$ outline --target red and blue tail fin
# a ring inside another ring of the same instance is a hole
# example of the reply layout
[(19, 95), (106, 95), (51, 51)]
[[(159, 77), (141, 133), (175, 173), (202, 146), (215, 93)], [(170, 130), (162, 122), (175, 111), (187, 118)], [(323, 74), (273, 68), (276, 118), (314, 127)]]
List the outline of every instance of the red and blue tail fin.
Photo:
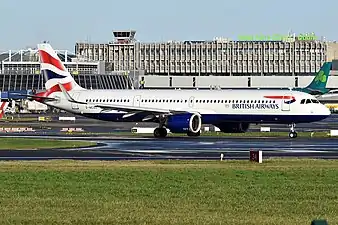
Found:
[(78, 90), (85, 90), (77, 84), (72, 76), (59, 58), (57, 54), (50, 44), (46, 43), (38, 44), (38, 49), (40, 57), (41, 67), (41, 71), (45, 78), (45, 88), (48, 90), (54, 90), (58, 89), (58, 83), (62, 84), (66, 89), (67, 91)]

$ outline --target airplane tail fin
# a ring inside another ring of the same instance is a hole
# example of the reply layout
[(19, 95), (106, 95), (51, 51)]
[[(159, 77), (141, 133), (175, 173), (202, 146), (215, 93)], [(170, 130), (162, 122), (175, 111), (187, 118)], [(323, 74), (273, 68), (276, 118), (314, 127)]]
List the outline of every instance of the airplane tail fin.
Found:
[(325, 62), (317, 73), (316, 75), (310, 84), (306, 87), (304, 88), (310, 91), (317, 91), (323, 93), (327, 92), (327, 91), (326, 87), (330, 71), (332, 66), (332, 62)]
[(80, 87), (76, 82), (72, 76), (62, 62), (58, 56), (56, 52), (51, 46), (51, 45), (47, 43), (38, 44), (38, 49), (40, 58), (41, 68), (41, 72), (43, 73), (45, 80), (45, 88), (48, 90), (52, 90), (59, 91), (58, 83), (63, 85), (67, 91), (78, 90), (84, 90), (84, 88)]
[(2, 119), (5, 113), (5, 111), (7, 108), (9, 104), (9, 102), (1, 101), (0, 104), (0, 119)]

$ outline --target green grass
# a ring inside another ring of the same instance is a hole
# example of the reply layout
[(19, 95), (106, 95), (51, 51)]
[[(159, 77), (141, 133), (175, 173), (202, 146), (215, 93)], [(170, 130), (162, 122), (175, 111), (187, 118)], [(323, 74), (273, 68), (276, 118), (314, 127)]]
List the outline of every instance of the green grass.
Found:
[(313, 219), (324, 218), (331, 224), (338, 224), (337, 208), (338, 204), (338, 161), (320, 160), (282, 160), (274, 159), (258, 164), (242, 161), (209, 162), (205, 161), (183, 162), (179, 161), (107, 162), (52, 161), (38, 162), (0, 162), (0, 224), (164, 224), (234, 224), (238, 225), (245, 224), (310, 224)]
[(16, 150), (38, 149), (64, 148), (82, 147), (91, 146), (95, 146), (96, 144), (95, 142), (85, 141), (72, 141), (64, 140), (48, 139), (26, 138), (2, 138), (1, 136), (0, 141), (0, 150), (9, 150), (7, 149)]

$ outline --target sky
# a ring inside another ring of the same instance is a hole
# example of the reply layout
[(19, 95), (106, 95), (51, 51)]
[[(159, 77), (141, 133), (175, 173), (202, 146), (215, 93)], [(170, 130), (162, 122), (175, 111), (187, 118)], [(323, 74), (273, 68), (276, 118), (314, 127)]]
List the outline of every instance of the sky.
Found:
[(238, 0), (234, 1), (218, 0), (130, 0), (126, 1), (108, 0), (59, 0), (55, 1), (37, 0), (1, 0), (0, 7), (1, 30), (0, 51), (24, 49), (29, 47), (34, 48), (38, 43), (46, 40), (56, 49), (74, 51), (75, 42), (107, 43), (113, 39), (112, 30), (136, 30), (136, 39), (142, 42), (159, 42), (171, 40), (211, 40), (215, 37), (226, 37), (235, 40), (241, 35), (263, 35), (286, 34), (291, 30), (297, 34), (307, 32), (314, 32), (318, 37), (325, 36), (327, 40), (338, 40), (338, 0), (309, 1), (301, 0), (284, 0), (280, 1), (274, 0)]

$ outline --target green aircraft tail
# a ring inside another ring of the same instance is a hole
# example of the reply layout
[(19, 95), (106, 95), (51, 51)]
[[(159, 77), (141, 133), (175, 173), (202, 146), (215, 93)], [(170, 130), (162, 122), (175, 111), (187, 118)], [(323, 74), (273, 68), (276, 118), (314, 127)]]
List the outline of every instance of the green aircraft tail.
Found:
[(317, 73), (313, 80), (312, 81), (307, 87), (303, 88), (302, 89), (301, 91), (312, 94), (324, 94), (328, 92), (329, 91), (326, 87), (330, 71), (332, 66), (332, 62), (325, 62)]

